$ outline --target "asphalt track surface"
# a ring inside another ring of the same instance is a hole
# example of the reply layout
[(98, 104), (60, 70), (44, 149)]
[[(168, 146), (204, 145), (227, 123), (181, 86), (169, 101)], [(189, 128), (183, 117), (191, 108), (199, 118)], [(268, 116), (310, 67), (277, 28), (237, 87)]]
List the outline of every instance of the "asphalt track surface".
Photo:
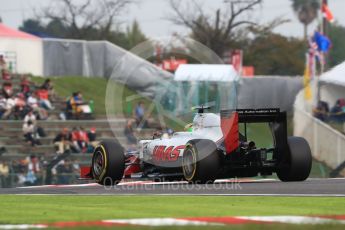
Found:
[(253, 195), (258, 196), (322, 196), (345, 197), (345, 178), (340, 179), (309, 179), (303, 182), (282, 182), (272, 179), (257, 180), (243, 179), (222, 180), (218, 181), (214, 184), (201, 185), (189, 184), (185, 182), (159, 182), (145, 181), (123, 182), (118, 185), (111, 187), (104, 187), (95, 183), (78, 185), (57, 185), (30, 187), (4, 189), (0, 189), (0, 194), (15, 194), (22, 195), (26, 194), (69, 195), (191, 195), (220, 196), (249, 196)]

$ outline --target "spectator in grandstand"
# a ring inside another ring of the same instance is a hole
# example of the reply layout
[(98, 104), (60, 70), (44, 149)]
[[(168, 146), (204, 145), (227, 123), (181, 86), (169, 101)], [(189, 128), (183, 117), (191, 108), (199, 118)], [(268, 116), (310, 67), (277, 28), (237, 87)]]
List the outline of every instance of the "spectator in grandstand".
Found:
[(13, 172), (17, 174), (18, 172), (19, 174), (20, 169), (20, 165), (19, 160), (13, 160), (12, 162), (12, 166)]
[(15, 105), (15, 102), (14, 97), (11, 97), (6, 99), (5, 110), (2, 115), (2, 119), (6, 119), (10, 118), (13, 113)]
[(138, 126), (140, 123), (142, 127), (144, 127), (146, 122), (145, 120), (144, 122), (145, 112), (145, 105), (143, 101), (139, 101), (136, 107), (135, 106), (134, 115), (135, 118)]
[(339, 104), (343, 109), (345, 106), (345, 99), (343, 98), (337, 99), (339, 100)]
[(37, 137), (37, 129), (33, 122), (30, 119), (28, 122), (24, 122), (23, 127), (23, 132), (25, 139), (26, 142), (30, 144), (31, 144), (31, 146), (41, 145), (41, 144)]
[(68, 119), (73, 119), (73, 109), (74, 103), (73, 94), (72, 96), (67, 98), (66, 103), (65, 115), (62, 117), (64, 117), (63, 121), (65, 119), (70, 120)]
[(84, 128), (82, 127), (80, 127), (79, 133), (79, 137), (78, 142), (79, 146), (84, 154), (85, 153), (86, 153), (88, 149), (89, 142), (88, 135)]
[(29, 185), (35, 185), (39, 183), (40, 179), (39, 180), (40, 175), (39, 175), (41, 171), (40, 162), (38, 158), (34, 155), (31, 155), (30, 158), (27, 159), (27, 169), (28, 173), (26, 179), (27, 182), (31, 184)]
[(72, 170), (73, 168), (73, 173), (79, 177), (80, 173), (80, 168), (79, 161), (75, 160), (71, 160)]
[(2, 70), (7, 69), (6, 61), (5, 60), (3, 55), (0, 55), (0, 70), (2, 74)]
[(76, 107), (75, 110), (77, 117), (80, 117), (81, 114), (86, 114), (91, 112), (91, 111), (88, 104), (83, 100), (83, 96), (82, 96), (81, 92), (76, 92), (76, 93), (74, 97), (74, 102)]
[(21, 160), (20, 160), (17, 166), (17, 170), (19, 170), (15, 173), (17, 173), (17, 179), (18, 179), (17, 183), (20, 185), (25, 185), (27, 173), (27, 160), (25, 159)]
[(81, 152), (81, 148), (79, 147), (79, 143), (78, 143), (80, 132), (79, 133), (79, 128), (75, 127), (74, 126), (71, 133), (72, 139), (72, 144), (73, 146), (75, 151), (73, 152), (79, 153)]
[(35, 114), (34, 115), (33, 110), (30, 109), (26, 115), (25, 115), (24, 119), (24, 123), (26, 123), (30, 121), (33, 123), (36, 129), (36, 134), (37, 138), (43, 137), (47, 137), (46, 136), (45, 130), (42, 127), (37, 125), (37, 118)]
[(86, 153), (88, 151), (88, 147), (89, 141), (87, 133), (83, 127), (77, 128), (78, 127), (74, 127), (72, 131), (72, 136), (73, 146), (76, 148), (78, 152)]
[(6, 110), (6, 100), (1, 94), (0, 97), (0, 119), (5, 112)]
[(63, 128), (61, 132), (54, 138), (54, 144), (57, 149), (57, 154), (62, 154), (66, 152), (67, 151), (71, 151), (72, 137), (71, 133), (69, 132), (68, 128)]
[(2, 89), (1, 94), (7, 99), (13, 96), (13, 87), (11, 82), (4, 82), (2, 86)]
[(0, 147), (0, 158), (2, 154), (6, 153), (6, 151), (7, 151), (5, 147)]
[(55, 99), (55, 94), (53, 84), (51, 80), (52, 79), (46, 79), (42, 85), (40, 87), (41, 89), (49, 91), (48, 92), (49, 98), (51, 99)]
[(38, 119), (42, 120), (46, 120), (48, 117), (48, 113), (46, 109), (40, 107), (39, 104), (38, 99), (36, 94), (32, 94), (28, 96), (27, 102), (28, 106), (36, 113), (38, 114)]
[(343, 99), (338, 99), (333, 107), (332, 107), (331, 111), (330, 120), (337, 122), (344, 122), (345, 120), (345, 100)]
[(316, 118), (321, 120), (322, 121), (326, 121), (328, 119), (329, 109), (328, 103), (324, 101), (319, 101), (317, 104), (316, 108), (313, 109), (313, 113)]
[(96, 148), (96, 147), (99, 143), (99, 141), (97, 141), (97, 137), (96, 128), (92, 127), (88, 133), (87, 136), (88, 134), (89, 144), (90, 142), (89, 147), (89, 151), (87, 152), (93, 152), (94, 148)]
[(37, 185), (38, 181), (36, 174), (39, 170), (39, 164), (35, 156), (29, 156), (31, 157), (26, 157), (25, 162), (25, 166), (24, 181), (24, 185), (27, 186), (32, 186)]
[(75, 93), (74, 96), (74, 103), (78, 106), (83, 105), (85, 104), (83, 98), (82, 93), (81, 95), (81, 91), (80, 93), (79, 91)]
[(71, 180), (73, 176), (73, 172), (74, 170), (73, 166), (69, 160), (64, 160), (56, 167), (57, 175), (57, 183), (60, 184), (70, 184)]
[(22, 162), (27, 162), (24, 160), (13, 160), (11, 163), (11, 173), (15, 174), (12, 180), (18, 185), (23, 185), (25, 181), (25, 175), (27, 167), (27, 165)]
[(124, 130), (124, 134), (127, 140), (127, 142), (130, 146), (132, 145), (136, 145), (137, 143), (137, 138), (135, 136), (134, 130), (133, 126), (135, 125), (135, 120), (131, 119), (130, 118), (127, 122), (126, 126)]
[(36, 116), (33, 112), (33, 110), (29, 110), (25, 117), (24, 118), (24, 123), (26, 123), (30, 121), (36, 126), (37, 124), (37, 120)]
[(6, 81), (10, 81), (11, 79), (11, 75), (8, 70), (4, 69), (2, 71), (2, 79)]
[(0, 187), (7, 187), (7, 186), (9, 182), (9, 176), (10, 170), (9, 166), (5, 161), (1, 160), (0, 161)]
[(49, 97), (48, 90), (42, 89), (38, 89), (36, 92), (37, 95), (39, 100), (40, 107), (50, 110), (53, 110), (54, 108), (51, 103), (49, 99)]
[(72, 95), (67, 101), (66, 114), (66, 118), (69, 119), (75, 118), (76, 119), (80, 119), (82, 116), (89, 115), (93, 112), (92, 111), (90, 105), (84, 101), (81, 92), (76, 92), (72, 94)]
[(3, 55), (0, 55), (0, 71), (2, 79), (7, 81), (11, 80), (11, 76), (7, 69), (7, 65)]
[(22, 92), (25, 96), (27, 99), (30, 95), (31, 90), (30, 87), (30, 82), (27, 76), (25, 75), (24, 75), (21, 80), (20, 87), (21, 94)]
[(15, 97), (14, 101), (15, 99), (14, 115), (16, 119), (23, 119), (25, 115), (28, 111), (29, 110), (29, 106), (27, 106), (26, 101), (24, 94), (20, 93)]
[(36, 174), (40, 172), (41, 171), (40, 168), (40, 163), (38, 157), (34, 155), (33, 156), (32, 154), (28, 160), (28, 169), (29, 171), (33, 171)]
[(24, 185), (27, 186), (34, 186), (38, 184), (36, 184), (37, 182), (37, 178), (33, 172), (32, 171), (28, 171), (25, 176), (24, 181)]

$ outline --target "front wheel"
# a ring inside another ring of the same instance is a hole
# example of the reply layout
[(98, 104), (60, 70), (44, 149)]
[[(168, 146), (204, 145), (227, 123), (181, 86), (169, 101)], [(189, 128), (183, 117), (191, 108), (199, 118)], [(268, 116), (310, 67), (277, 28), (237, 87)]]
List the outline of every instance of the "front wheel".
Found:
[(185, 148), (183, 155), (182, 167), (183, 171), (184, 177), (188, 182), (195, 183), (202, 183), (200, 184), (209, 183), (213, 183), (217, 176), (220, 166), (220, 159), (218, 153), (216, 144), (213, 141), (200, 139), (201, 140), (192, 140), (188, 142)]
[(98, 183), (102, 185), (115, 185), (119, 183), (122, 179), (124, 172), (125, 166), (125, 162), (124, 149), (117, 141), (107, 140), (108, 141), (103, 141), (95, 148), (92, 159), (92, 163), (91, 168), (93, 177), (96, 181)]
[(277, 172), (278, 178), (282, 181), (288, 182), (289, 181), (302, 181), (306, 180), (309, 176), (311, 170), (312, 164), (312, 158), (311, 151), (310, 147), (308, 143), (304, 138), (300, 137), (288, 137), (288, 145), (289, 149), (286, 151), (285, 156), (283, 156), (281, 164)]

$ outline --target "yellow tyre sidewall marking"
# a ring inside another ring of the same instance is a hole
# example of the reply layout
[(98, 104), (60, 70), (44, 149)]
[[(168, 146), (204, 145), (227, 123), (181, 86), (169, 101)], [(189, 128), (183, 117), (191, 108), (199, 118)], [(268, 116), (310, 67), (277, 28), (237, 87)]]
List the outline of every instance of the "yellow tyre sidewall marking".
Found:
[(106, 172), (107, 168), (107, 156), (106, 151), (103, 145), (101, 145), (98, 147), (102, 149), (102, 154), (104, 158), (104, 168), (100, 176), (99, 177), (99, 181), (103, 181), (102, 180)]
[[(185, 149), (190, 148), (191, 148), (191, 150), (193, 158), (193, 162), (195, 162), (195, 165), (194, 170), (191, 177), (187, 178), (188, 177), (184, 178), (189, 181), (192, 180), (195, 175), (197, 167), (196, 162), (196, 152), (194, 147), (192, 146), (194, 145), (188, 144)], [(185, 170), (183, 166), (184, 175), (186, 174), (185, 171)]]

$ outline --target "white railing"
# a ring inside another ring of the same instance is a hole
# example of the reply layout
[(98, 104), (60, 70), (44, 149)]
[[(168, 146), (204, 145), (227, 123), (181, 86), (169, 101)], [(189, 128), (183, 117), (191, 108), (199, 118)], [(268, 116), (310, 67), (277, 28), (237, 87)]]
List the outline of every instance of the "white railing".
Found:
[[(294, 108), (294, 135), (303, 137), (309, 142), (312, 152), (314, 158), (319, 161), (323, 162), (331, 168), (334, 169), (338, 166), (345, 161), (345, 135), (334, 129), (328, 125), (321, 121), (313, 117), (311, 114), (296, 106)], [(343, 169), (343, 176), (345, 173)]]

